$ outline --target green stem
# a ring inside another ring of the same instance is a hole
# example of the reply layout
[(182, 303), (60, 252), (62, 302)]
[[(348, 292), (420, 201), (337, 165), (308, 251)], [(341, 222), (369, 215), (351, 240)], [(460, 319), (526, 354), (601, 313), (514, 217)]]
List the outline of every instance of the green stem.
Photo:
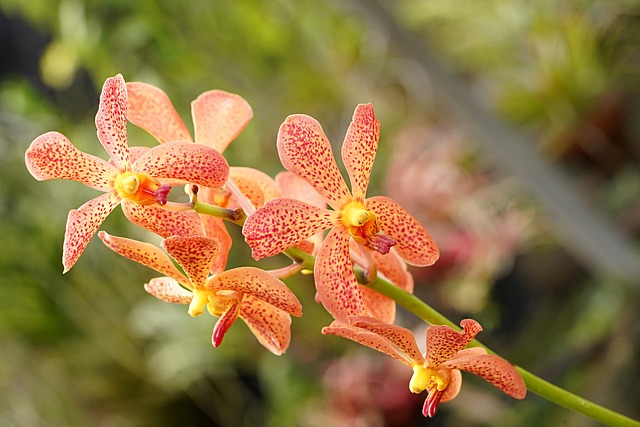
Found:
[(191, 205), (194, 211), (198, 213), (212, 216), (235, 223), (235, 224), (242, 226), (247, 217), (247, 216), (241, 208), (234, 210), (228, 209), (213, 205), (199, 202), (195, 196), (192, 196)]
[[(640, 427), (640, 422), (589, 401), (548, 382), (516, 365), (516, 368), (526, 383), (528, 391), (532, 392), (549, 401), (613, 427)], [(462, 329), (436, 310), (417, 297), (399, 288), (390, 282), (380, 277), (369, 283), (366, 279), (366, 273), (361, 269), (356, 269), (356, 275), (361, 283), (390, 298), (421, 319), (430, 324), (441, 325), (447, 325), (457, 330)], [(242, 209), (230, 210), (198, 202), (195, 196), (192, 201), (193, 208), (197, 213), (212, 215), (235, 223), (242, 226), (246, 218)], [(314, 271), (315, 257), (295, 247), (284, 250), (285, 255), (295, 262), (303, 264), (303, 270)], [(496, 353), (480, 342), (474, 339), (469, 345), (485, 348), (489, 353)]]

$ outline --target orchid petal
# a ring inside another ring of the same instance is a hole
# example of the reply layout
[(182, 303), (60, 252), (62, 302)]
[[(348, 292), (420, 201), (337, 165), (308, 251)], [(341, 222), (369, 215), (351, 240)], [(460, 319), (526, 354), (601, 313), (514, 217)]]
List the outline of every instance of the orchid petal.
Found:
[(121, 200), (115, 191), (111, 191), (88, 201), (76, 210), (71, 210), (68, 215), (63, 246), (63, 255), (62, 259), (65, 273), (74, 265), (86, 247), (92, 237), (100, 226)]
[(523, 379), (513, 365), (496, 355), (488, 354), (483, 355), (473, 355), (452, 359), (443, 363), (441, 367), (463, 370), (472, 373), (482, 378), (498, 388), (511, 397), (518, 399), (523, 399), (526, 395), (526, 386)]
[(253, 116), (253, 112), (247, 101), (238, 95), (219, 90), (211, 90), (202, 94), (191, 103), (192, 115), (195, 131), (195, 141), (213, 148), (222, 153), (233, 140), (242, 132)]
[(191, 135), (184, 122), (180, 117), (166, 93), (160, 89), (152, 85), (140, 82), (130, 82), (126, 84), (128, 95), (128, 100), (127, 119), (135, 125), (143, 129), (155, 138), (161, 143), (172, 141), (192, 141)]
[[(251, 203), (256, 208), (260, 207), (268, 200), (282, 196), (281, 192), (272, 178), (263, 172), (256, 169), (245, 167), (231, 167), (229, 177), (236, 185), (241, 192)], [(241, 205), (235, 200), (235, 196), (232, 196), (229, 204), (231, 208), (236, 208)]]
[(346, 323), (350, 316), (365, 315), (365, 305), (353, 269), (349, 254), (349, 244), (350, 234), (344, 226), (337, 226), (332, 229), (319, 249), (314, 266), (314, 276), (318, 298), (327, 311), (336, 319)]
[(140, 146), (137, 146), (133, 147), (129, 147), (129, 155), (130, 161), (132, 164), (136, 162), (138, 158), (142, 156), (144, 154), (151, 149), (150, 147)]
[(186, 277), (176, 268), (171, 260), (162, 250), (151, 244), (117, 236), (112, 236), (102, 230), (98, 235), (106, 246), (118, 254), (148, 267), (175, 280), (181, 284), (190, 287), (191, 285)]
[(25, 161), (27, 168), (33, 177), (39, 181), (53, 179), (62, 179), (78, 181), (94, 189), (106, 192), (112, 189), (113, 183), (118, 171), (114, 166), (101, 159), (80, 151), (63, 135), (57, 132), (48, 132), (35, 139), (25, 153)]
[(232, 302), (234, 303), (229, 304), (226, 311), (224, 311), (216, 323), (213, 330), (212, 337), (212, 344), (215, 349), (221, 344), (224, 337), (227, 332), (237, 319), (240, 311), (240, 304), (236, 301)]
[(316, 207), (325, 209), (327, 205), (324, 199), (308, 182), (291, 172), (279, 172), (275, 177), (275, 183), (280, 189), (284, 197), (299, 200)]
[(339, 321), (335, 320), (331, 325), (322, 329), (322, 334), (329, 335), (336, 335), (353, 341), (379, 351), (398, 360), (403, 363), (409, 366), (413, 366), (412, 361), (408, 358), (406, 354), (399, 350), (389, 341), (383, 337), (367, 330), (350, 326)]
[(379, 225), (383, 232), (396, 241), (395, 249), (398, 253), (407, 263), (417, 266), (428, 266), (433, 264), (439, 257), (439, 251), (434, 241), (424, 227), (412, 216), (398, 204), (394, 201), (384, 196), (377, 196), (366, 199), (366, 204), (367, 208), (375, 213), (378, 219)]
[(193, 298), (193, 294), (189, 291), (185, 289), (174, 279), (170, 277), (160, 277), (149, 280), (151, 281), (145, 284), (144, 287), (145, 291), (162, 301), (172, 303), (185, 304), (189, 304)]
[(147, 173), (156, 178), (164, 178), (181, 180), (212, 188), (219, 188), (226, 182), (229, 172), (229, 167), (224, 157), (214, 149), (203, 145), (186, 142), (172, 141), (152, 148), (138, 159), (133, 165), (133, 171)]
[(291, 326), (291, 318), (289, 314), (249, 294), (246, 293), (242, 301), (239, 315), (249, 328), (261, 344), (274, 354), (279, 355), (283, 354), (287, 349), (289, 345), (291, 337), (290, 324)]
[(368, 315), (385, 323), (394, 323), (396, 312), (396, 305), (395, 301), (361, 284), (359, 287), (363, 297), (364, 302)]
[(351, 324), (356, 327), (368, 330), (369, 331), (385, 338), (395, 345), (400, 351), (404, 352), (411, 361), (413, 365), (422, 365), (424, 362), (424, 358), (417, 345), (415, 337), (412, 331), (402, 327), (382, 322), (374, 318), (361, 316), (356, 316), (349, 319)]
[(449, 384), (444, 391), (440, 401), (442, 403), (449, 401), (453, 399), (458, 395), (461, 388), (462, 382), (462, 375), (460, 370), (456, 369), (452, 369), (450, 373), (450, 379)]
[(230, 249), (232, 245), (232, 240), (228, 232), (222, 219), (207, 215), (202, 215), (202, 219), (206, 232), (207, 237), (212, 238), (220, 243), (220, 247), (218, 255), (213, 261), (210, 271), (213, 274), (217, 274), (224, 271), (228, 258)]
[(380, 123), (375, 119), (373, 108), (371, 104), (360, 104), (355, 109), (352, 121), (347, 131), (341, 152), (343, 161), (350, 178), (351, 187), (354, 199), (360, 201), (364, 201), (365, 196), (374, 162), (378, 146), (380, 130)]
[(169, 255), (174, 258), (183, 269), (193, 285), (197, 288), (202, 288), (207, 277), (213, 261), (219, 252), (220, 244), (215, 240), (205, 237), (198, 236), (190, 237), (179, 237), (176, 236), (167, 238), (163, 242), (163, 246)]
[(369, 251), (375, 262), (377, 267), (378, 273), (384, 276), (385, 278), (398, 287), (410, 293), (413, 293), (413, 277), (407, 270), (406, 263), (398, 256), (396, 252), (392, 250), (388, 253), (384, 255), (376, 251)]
[(127, 200), (123, 200), (122, 205), (122, 209), (127, 219), (133, 223), (154, 233), (164, 238), (175, 236), (181, 236), (185, 237), (197, 235), (201, 236), (204, 235), (204, 227), (202, 221), (197, 213), (193, 211), (170, 211), (154, 205), (143, 206)]
[(285, 198), (277, 198), (269, 201), (261, 208), (247, 218), (242, 231), (246, 241), (252, 249), (252, 255), (256, 260), (275, 255), (311, 236), (330, 227), (338, 221), (338, 213), (318, 208), (297, 200)]
[(279, 156), (284, 167), (307, 181), (328, 203), (332, 207), (338, 211), (352, 199), (335, 161), (330, 143), (324, 133), (320, 124), (314, 118), (304, 115), (292, 115), (287, 118), (280, 128), (278, 133), (277, 144)]
[(467, 345), (482, 329), (479, 323), (471, 319), (463, 319), (460, 324), (464, 330), (459, 332), (446, 325), (432, 325), (428, 327), (426, 342), (427, 348), (426, 355), (428, 363), (431, 367), (439, 367), (441, 364), (450, 359)]
[(103, 86), (100, 98), (99, 109), (95, 119), (98, 138), (108, 153), (112, 162), (120, 169), (127, 168), (129, 164), (129, 160), (126, 125), (127, 123), (127, 89), (123, 76), (119, 74), (106, 80)]
[(209, 292), (216, 292), (226, 290), (236, 291), (252, 295), (294, 316), (298, 317), (302, 315), (302, 308), (294, 293), (281, 281), (265, 271), (254, 267), (241, 267), (223, 272), (207, 279), (206, 287)]

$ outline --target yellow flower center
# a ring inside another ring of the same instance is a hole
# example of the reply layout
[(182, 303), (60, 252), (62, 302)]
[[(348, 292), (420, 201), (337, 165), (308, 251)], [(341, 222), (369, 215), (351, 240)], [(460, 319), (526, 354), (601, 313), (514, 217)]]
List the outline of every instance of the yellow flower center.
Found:
[(121, 197), (142, 205), (148, 205), (156, 203), (156, 192), (160, 186), (160, 182), (156, 179), (144, 173), (138, 173), (130, 171), (119, 173), (114, 182), (114, 187)]
[(372, 235), (377, 234), (380, 230), (377, 223), (376, 215), (372, 212), (367, 210), (364, 204), (358, 201), (352, 201), (343, 208), (341, 212), (341, 217), (343, 225), (347, 228), (356, 242), (367, 245), (369, 239)]
[(195, 288), (193, 291), (193, 297), (189, 306), (188, 312), (193, 318), (203, 313), (205, 307), (208, 303), (208, 293), (204, 290)]
[(414, 373), (413, 374), (409, 384), (409, 388), (412, 393), (418, 394), (425, 390), (434, 388), (441, 392), (448, 387), (451, 378), (449, 369), (443, 369), (437, 370), (421, 365), (414, 365), (413, 368)]

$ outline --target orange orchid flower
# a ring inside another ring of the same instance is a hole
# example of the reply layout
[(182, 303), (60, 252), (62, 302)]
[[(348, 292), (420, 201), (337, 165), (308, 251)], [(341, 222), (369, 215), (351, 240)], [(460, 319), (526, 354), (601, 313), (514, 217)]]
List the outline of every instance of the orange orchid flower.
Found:
[[(199, 95), (191, 104), (191, 112), (194, 129), (194, 137), (178, 113), (168, 95), (161, 88), (142, 82), (127, 82), (128, 96), (127, 120), (151, 134), (161, 145), (174, 140), (193, 141), (210, 147), (222, 153), (235, 138), (242, 132), (253, 116), (253, 112), (247, 101), (239, 95), (220, 90), (210, 90)], [(202, 214), (201, 219), (203, 223), (206, 236), (216, 239), (221, 243), (221, 248), (212, 268), (212, 274), (224, 270), (232, 243), (222, 219)], [(252, 168), (231, 167), (229, 176), (246, 195), (257, 194), (258, 184), (253, 184), (253, 178), (263, 173)], [(237, 200), (233, 199), (230, 191), (220, 188), (204, 188), (198, 190), (198, 199), (203, 202), (231, 209), (239, 207), (234, 204)], [(256, 201), (249, 196), (251, 203)]]
[(428, 394), (423, 407), (423, 416), (432, 417), (436, 414), (439, 403), (451, 400), (459, 393), (462, 381), (461, 370), (470, 372), (486, 380), (513, 398), (522, 399), (526, 396), (526, 385), (517, 370), (510, 363), (496, 355), (488, 354), (485, 349), (478, 347), (464, 349), (483, 328), (473, 319), (463, 319), (460, 324), (463, 329), (460, 333), (445, 325), (432, 325), (427, 329), (426, 340), (426, 354), (421, 354), (412, 331), (401, 327), (385, 323), (369, 317), (354, 316), (350, 318), (350, 326), (336, 320), (328, 327), (323, 328), (322, 333), (336, 335), (346, 338), (377, 350), (390, 356), (411, 367), (414, 372), (409, 384), (410, 391), (417, 394), (427, 389)]
[(109, 162), (80, 151), (63, 135), (57, 132), (49, 132), (35, 139), (26, 152), (25, 161), (29, 171), (37, 180), (61, 179), (74, 180), (105, 193), (87, 202), (79, 208), (69, 212), (66, 229), (63, 254), (63, 264), (65, 273), (73, 266), (102, 222), (117, 205), (121, 204), (125, 214), (131, 221), (164, 237), (172, 235), (201, 234), (202, 224), (195, 212), (173, 212), (159, 207), (166, 203), (166, 196), (171, 186), (191, 182), (215, 188), (224, 184), (228, 177), (229, 169), (227, 162), (217, 151), (204, 145), (175, 141), (152, 149), (130, 150), (128, 146), (126, 127), (127, 101), (127, 91), (125, 82), (121, 74), (106, 80), (101, 93), (99, 109), (95, 120), (99, 140), (110, 156)]
[(157, 298), (166, 302), (185, 304), (189, 305), (188, 313), (194, 317), (203, 313), (205, 306), (213, 316), (219, 317), (213, 330), (212, 343), (214, 347), (219, 347), (227, 331), (239, 317), (244, 321), (261, 344), (275, 354), (279, 355), (285, 352), (290, 342), (290, 315), (302, 316), (302, 308), (296, 297), (286, 285), (265, 271), (252, 267), (240, 267), (209, 276), (212, 263), (219, 253), (220, 245), (216, 240), (201, 236), (181, 237), (177, 236), (168, 238), (163, 241), (163, 246), (169, 255), (181, 266), (185, 273), (180, 272), (165, 253), (154, 245), (125, 238), (112, 236), (101, 230), (99, 236), (110, 249), (123, 256), (153, 269), (166, 276), (152, 279), (145, 286), (145, 290)]
[(352, 193), (348, 189), (335, 161), (330, 144), (317, 120), (305, 115), (293, 115), (288, 117), (279, 129), (277, 145), (280, 158), (285, 168), (306, 180), (334, 210), (319, 208), (295, 199), (277, 198), (268, 202), (245, 222), (243, 233), (256, 260), (277, 254), (295, 244), (328, 228), (332, 228), (318, 251), (314, 270), (316, 287), (320, 301), (335, 318), (346, 323), (349, 316), (366, 314), (363, 298), (358, 286), (350, 257), (349, 244), (350, 239), (367, 248), (385, 254), (393, 247), (408, 264), (427, 267), (437, 260), (439, 252), (430, 235), (419, 222), (395, 202), (383, 196), (365, 198), (371, 172), (377, 150), (380, 128), (370, 104), (361, 104), (356, 108), (342, 147), (342, 158), (350, 178)]

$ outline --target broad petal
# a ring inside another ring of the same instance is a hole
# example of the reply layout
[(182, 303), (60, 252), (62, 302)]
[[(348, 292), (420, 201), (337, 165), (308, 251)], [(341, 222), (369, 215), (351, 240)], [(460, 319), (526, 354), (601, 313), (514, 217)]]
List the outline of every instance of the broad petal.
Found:
[(175, 236), (167, 238), (163, 241), (163, 245), (168, 254), (172, 256), (183, 269), (195, 287), (202, 288), (210, 270), (213, 261), (219, 252), (220, 246), (219, 242), (207, 237), (196, 236), (192, 237), (181, 237)]
[(95, 119), (98, 138), (108, 153), (112, 162), (120, 169), (129, 165), (129, 159), (126, 127), (127, 119), (127, 90), (125, 82), (121, 74), (115, 76), (107, 79), (103, 85), (98, 112)]
[[(264, 205), (267, 200), (282, 196), (281, 192), (272, 178), (263, 172), (256, 169), (245, 167), (231, 167), (229, 178), (232, 179), (240, 191), (247, 197), (254, 207), (258, 208)], [(232, 196), (229, 203), (230, 208), (238, 208), (240, 204), (236, 201), (235, 196)]]
[(103, 160), (80, 151), (63, 135), (57, 132), (48, 132), (35, 139), (25, 153), (25, 161), (27, 168), (33, 177), (39, 181), (53, 179), (62, 179), (78, 181), (92, 188), (105, 192), (111, 190), (118, 171), (114, 166)]
[(380, 124), (374, 115), (373, 105), (369, 104), (361, 104), (356, 107), (352, 121), (347, 131), (342, 148), (342, 159), (350, 178), (351, 187), (354, 199), (364, 201), (365, 196), (374, 162), (378, 146), (380, 130)]
[(175, 279), (168, 277), (160, 277), (149, 280), (151, 281), (145, 284), (144, 287), (145, 291), (157, 298), (165, 302), (183, 304), (189, 304), (193, 298), (193, 294), (189, 291), (183, 288)]
[(209, 291), (216, 292), (226, 290), (236, 291), (251, 295), (268, 303), (294, 316), (298, 317), (302, 315), (302, 308), (300, 303), (293, 292), (281, 281), (265, 271), (254, 267), (241, 267), (223, 272), (215, 276), (211, 277), (207, 280), (207, 287)]
[(276, 198), (268, 202), (261, 208), (247, 218), (242, 231), (246, 241), (252, 249), (252, 255), (256, 260), (275, 255), (303, 240), (332, 226), (337, 220), (338, 216), (336, 212), (318, 208), (297, 200), (285, 198)]
[(239, 95), (219, 90), (211, 90), (202, 94), (191, 103), (193, 121), (195, 130), (195, 141), (213, 148), (222, 153), (233, 140), (241, 133), (253, 116), (253, 112), (247, 101)]
[(190, 287), (191, 285), (186, 277), (176, 268), (171, 260), (162, 250), (151, 244), (117, 236), (112, 236), (102, 230), (98, 235), (105, 245), (112, 250), (122, 256), (152, 269), (175, 280), (181, 284)]
[(418, 364), (420, 365), (424, 363), (424, 359), (417, 345), (415, 337), (412, 331), (402, 327), (382, 322), (374, 318), (361, 316), (362, 317), (351, 317), (350, 322), (353, 326), (364, 329), (383, 337), (391, 342), (410, 359), (413, 365)]
[(332, 207), (338, 211), (352, 199), (335, 161), (330, 143), (324, 133), (320, 124), (314, 119), (305, 115), (293, 115), (288, 117), (280, 127), (277, 140), (278, 153), (284, 167), (307, 181), (328, 203)]
[(275, 183), (280, 189), (284, 197), (290, 198), (302, 201), (306, 203), (319, 208), (326, 209), (327, 205), (324, 199), (308, 182), (291, 172), (286, 171), (278, 173), (275, 178)]
[(460, 370), (456, 369), (452, 369), (450, 373), (450, 381), (441, 398), (440, 402), (443, 403), (449, 401), (453, 399), (458, 395), (461, 388), (462, 382), (462, 375)]
[(472, 355), (464, 357), (452, 359), (442, 364), (442, 366), (447, 368), (463, 370), (474, 374), (484, 379), (498, 388), (511, 397), (518, 399), (523, 399), (526, 395), (526, 386), (523, 379), (513, 365), (496, 355), (485, 354), (483, 355)]
[(135, 125), (143, 129), (154, 137), (161, 143), (172, 141), (192, 141), (191, 135), (184, 122), (180, 117), (166, 93), (160, 89), (149, 84), (138, 82), (130, 82), (126, 84), (128, 95), (128, 100), (127, 119)]
[(439, 257), (439, 251), (436, 244), (426, 230), (418, 221), (399, 205), (395, 201), (383, 196), (377, 196), (366, 199), (366, 207), (377, 215), (379, 225), (383, 232), (396, 241), (395, 249), (398, 253), (407, 263), (417, 266), (428, 266), (433, 264)]
[(436, 368), (446, 361), (450, 359), (467, 345), (482, 329), (479, 323), (471, 319), (463, 319), (460, 324), (464, 330), (459, 332), (446, 325), (432, 325), (427, 328), (426, 341), (427, 349), (426, 354), (429, 366)]
[(363, 285), (359, 285), (367, 312), (367, 315), (377, 319), (385, 323), (392, 323), (395, 321), (396, 309), (395, 301)]
[(401, 362), (411, 367), (413, 363), (408, 357), (388, 340), (382, 336), (364, 329), (353, 327), (336, 320), (331, 323), (331, 325), (322, 329), (322, 334), (329, 335), (336, 335), (353, 341), (381, 352), (400, 361)]
[(128, 220), (135, 224), (152, 232), (164, 238), (175, 236), (180, 236), (184, 237), (193, 236), (204, 236), (204, 227), (199, 215), (193, 211), (170, 211), (154, 205), (148, 205), (144, 206), (127, 200), (123, 200), (122, 205), (123, 212)]
[(349, 316), (360, 316), (366, 313), (363, 299), (353, 269), (349, 254), (349, 244), (350, 234), (344, 226), (337, 226), (332, 229), (319, 249), (314, 266), (314, 274), (317, 296), (324, 307), (335, 319), (347, 324)]
[(84, 204), (76, 210), (71, 210), (68, 215), (63, 248), (63, 264), (65, 273), (74, 265), (99, 227), (120, 201), (120, 197), (113, 191), (104, 194), (93, 199)]
[(144, 172), (156, 178), (177, 179), (212, 188), (220, 188), (226, 181), (229, 174), (229, 167), (223, 156), (215, 150), (206, 146), (189, 142), (172, 141), (152, 148), (138, 159), (133, 165), (133, 170), (137, 172)]
[(239, 315), (256, 337), (261, 344), (274, 354), (279, 355), (283, 354), (287, 349), (289, 345), (291, 337), (291, 318), (289, 314), (249, 294), (245, 294), (241, 304)]

